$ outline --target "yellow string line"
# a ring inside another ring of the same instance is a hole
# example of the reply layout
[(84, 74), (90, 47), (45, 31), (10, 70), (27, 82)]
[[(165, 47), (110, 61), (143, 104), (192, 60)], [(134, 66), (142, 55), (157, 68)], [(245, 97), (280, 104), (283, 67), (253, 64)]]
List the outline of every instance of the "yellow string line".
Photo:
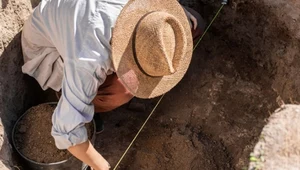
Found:
[(208, 26), (205, 31), (202, 35), (198, 42), (196, 44), (193, 50), (194, 51), (196, 49), (200, 42), (208, 31), (213, 23), (214, 23), (215, 20), (218, 16), (223, 8), (225, 4), (223, 4), (218, 11)]
[(140, 129), (137, 133), (132, 141), (126, 150), (123, 154), (119, 161), (118, 162), (113, 170), (116, 170), (118, 166), (124, 157), (125, 156), (132, 145), (142, 130), (152, 115), (163, 98), (165, 94), (163, 94), (160, 98), (159, 100), (149, 115), (143, 124)]
[[(140, 133), (143, 129), (152, 115), (155, 111), (158, 106), (165, 95), (164, 93), (160, 98), (159, 100), (147, 118), (135, 136), (123, 154), (117, 163), (113, 170), (116, 170), (123, 159), (135, 141), (137, 137), (138, 137)], [(224, 7), (224, 3), (220, 8), (217, 13), (214, 17), (209, 25), (206, 29), (204, 33), (203, 33), (201, 37), (198, 41), (193, 50), (194, 51), (199, 44), (201, 40), (202, 40), (204, 36), (208, 31), (211, 26), (217, 17), (220, 13), (223, 7)]]

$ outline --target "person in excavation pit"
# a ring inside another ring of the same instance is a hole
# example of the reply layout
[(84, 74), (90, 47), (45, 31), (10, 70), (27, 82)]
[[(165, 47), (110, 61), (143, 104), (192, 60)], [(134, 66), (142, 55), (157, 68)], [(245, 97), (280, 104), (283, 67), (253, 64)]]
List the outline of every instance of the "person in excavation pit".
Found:
[(190, 63), (193, 47), (193, 40), (197, 39), (203, 33), (204, 23), (200, 15), (192, 9), (182, 6), (175, 0), (74, 0), (42, 0), (40, 4), (35, 8), (32, 14), (26, 22), (22, 34), (22, 46), (25, 64), (21, 67), (23, 72), (35, 78), (44, 90), (50, 88), (58, 92), (61, 91), (61, 96), (52, 117), (53, 126), (51, 133), (58, 149), (67, 149), (76, 157), (96, 170), (106, 170), (110, 167), (108, 162), (95, 149), (88, 139), (84, 124), (89, 122), (94, 118), (94, 113), (98, 113), (110, 111), (128, 102), (135, 96), (139, 98), (151, 98), (161, 95), (174, 87), (183, 77)]

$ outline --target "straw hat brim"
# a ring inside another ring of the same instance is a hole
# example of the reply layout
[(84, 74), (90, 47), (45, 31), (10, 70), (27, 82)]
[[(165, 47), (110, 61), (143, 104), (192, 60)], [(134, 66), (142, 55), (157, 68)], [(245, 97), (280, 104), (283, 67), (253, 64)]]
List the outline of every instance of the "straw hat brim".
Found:
[[(117, 75), (121, 80), (122, 82), (133, 95), (140, 98), (151, 98), (159, 96), (169, 91), (182, 79), (188, 68), (192, 57), (193, 44), (190, 26), (184, 11), (180, 5), (176, 0), (129, 0), (129, 1), (122, 10), (118, 18), (113, 32), (112, 41), (112, 62)], [(134, 59), (132, 41), (132, 37), (136, 26), (142, 17), (146, 14), (155, 11), (163, 11), (173, 15), (180, 21), (184, 29), (187, 40), (186, 53), (184, 57), (180, 60), (177, 70), (174, 74), (161, 77), (152, 77), (144, 74), (139, 68)]]

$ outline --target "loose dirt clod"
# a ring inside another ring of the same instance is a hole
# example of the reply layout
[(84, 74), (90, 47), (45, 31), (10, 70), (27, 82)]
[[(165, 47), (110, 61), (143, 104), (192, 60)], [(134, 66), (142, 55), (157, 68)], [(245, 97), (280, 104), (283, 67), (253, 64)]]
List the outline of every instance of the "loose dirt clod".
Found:
[[(60, 150), (56, 148), (54, 140), (51, 134), (52, 123), (51, 118), (56, 105), (42, 104), (29, 109), (26, 115), (22, 118), (16, 127), (16, 131), (15, 138), (17, 149), (26, 157), (31, 160), (41, 163), (52, 163), (62, 161), (67, 159), (71, 157), (71, 154), (66, 150)], [(91, 138), (93, 127), (91, 123), (86, 125), (88, 132), (89, 137)]]

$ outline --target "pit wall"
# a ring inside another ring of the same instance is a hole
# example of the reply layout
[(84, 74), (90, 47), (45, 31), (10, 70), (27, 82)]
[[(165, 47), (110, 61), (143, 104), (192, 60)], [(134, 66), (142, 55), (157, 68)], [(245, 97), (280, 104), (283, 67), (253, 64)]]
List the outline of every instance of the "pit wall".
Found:
[(37, 2), (28, 0), (0, 0), (0, 149), (0, 170), (12, 169), (15, 163), (12, 160), (12, 148), (10, 144), (11, 130), (12, 132), (13, 125), (17, 118), (27, 109), (38, 102), (39, 95), (39, 88), (35, 81), (21, 72), (21, 67), (23, 63), (20, 39), (21, 37), (21, 30), (25, 19), (29, 16), (30, 12)]

